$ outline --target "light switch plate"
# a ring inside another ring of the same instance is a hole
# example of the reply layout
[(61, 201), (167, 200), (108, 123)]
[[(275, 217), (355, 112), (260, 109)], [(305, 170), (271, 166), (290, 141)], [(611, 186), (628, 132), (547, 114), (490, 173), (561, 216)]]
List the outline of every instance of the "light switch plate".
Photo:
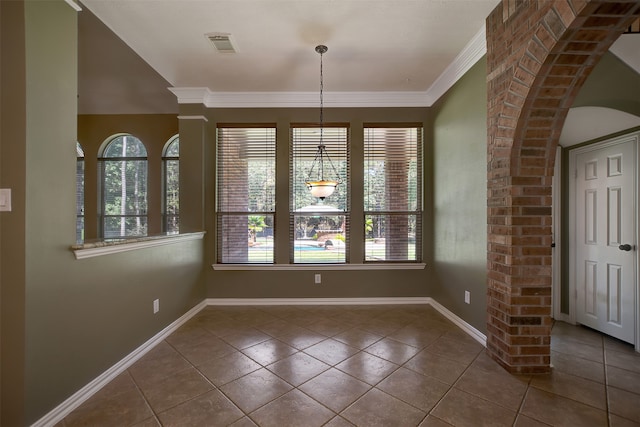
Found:
[(0, 211), (11, 211), (11, 189), (7, 188), (3, 189), (0, 189)]

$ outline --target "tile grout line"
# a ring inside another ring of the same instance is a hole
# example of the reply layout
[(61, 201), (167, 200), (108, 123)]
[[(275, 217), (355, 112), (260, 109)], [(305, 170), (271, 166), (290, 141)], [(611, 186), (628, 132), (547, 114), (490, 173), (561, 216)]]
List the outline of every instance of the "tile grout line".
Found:
[[(513, 426), (515, 427), (517, 421), (520, 415), (527, 416), (522, 413), (523, 406), (524, 408), (524, 403), (529, 393), (532, 386), (531, 385), (532, 379), (533, 381), (533, 376), (529, 375), (529, 378), (527, 382), (527, 386), (524, 393), (519, 405), (518, 409), (516, 412), (516, 417), (514, 420)], [(536, 421), (538, 421), (542, 423), (542, 421), (536, 419)]]
[(611, 416), (610, 405), (608, 380), (607, 358), (607, 354), (605, 346), (604, 338), (605, 337), (601, 336), (602, 352), (603, 361), (604, 379), (605, 402), (607, 417), (607, 423), (610, 427), (612, 423), (611, 420)]

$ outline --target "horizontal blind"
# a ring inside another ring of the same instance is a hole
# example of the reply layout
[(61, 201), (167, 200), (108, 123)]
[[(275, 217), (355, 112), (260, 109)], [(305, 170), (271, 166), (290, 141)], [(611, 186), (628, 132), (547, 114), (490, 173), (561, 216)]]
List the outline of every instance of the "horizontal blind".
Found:
[(273, 212), (275, 208), (275, 179), (276, 131), (275, 127), (222, 127), (218, 129), (217, 148), (217, 208), (219, 212)]
[(218, 240), (217, 245), (218, 263), (272, 263), (274, 259), (273, 234), (274, 217), (276, 198), (276, 132), (275, 125), (265, 126), (228, 126), (220, 125), (218, 129), (216, 158), (217, 170), (217, 208)]
[(401, 128), (387, 127), (365, 127), (365, 134), (364, 149), (365, 167), (364, 179), (365, 185), (365, 211), (415, 211), (421, 208), (421, 180), (417, 179), (422, 176), (422, 128), (418, 127)]

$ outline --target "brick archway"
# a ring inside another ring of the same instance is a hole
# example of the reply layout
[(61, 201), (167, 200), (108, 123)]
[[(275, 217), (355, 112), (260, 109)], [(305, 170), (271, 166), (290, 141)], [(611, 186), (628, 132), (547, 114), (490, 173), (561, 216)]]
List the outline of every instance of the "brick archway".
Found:
[(488, 252), (487, 349), (491, 357), (512, 373), (544, 373), (550, 370), (552, 224), (551, 219), (551, 186), (556, 147), (568, 110), (590, 72), (609, 47), (640, 13), (640, 5), (637, 0), (615, 1), (589, 0), (503, 0), (487, 19), (488, 142)]

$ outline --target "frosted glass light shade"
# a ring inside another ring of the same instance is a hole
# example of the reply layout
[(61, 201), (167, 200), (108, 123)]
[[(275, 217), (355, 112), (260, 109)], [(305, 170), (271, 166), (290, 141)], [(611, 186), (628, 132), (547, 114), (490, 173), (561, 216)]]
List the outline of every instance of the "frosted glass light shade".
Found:
[(323, 199), (331, 195), (334, 191), (338, 184), (338, 181), (328, 180), (319, 180), (317, 181), (307, 181), (306, 183), (307, 187), (312, 195), (313, 196), (318, 198)]

